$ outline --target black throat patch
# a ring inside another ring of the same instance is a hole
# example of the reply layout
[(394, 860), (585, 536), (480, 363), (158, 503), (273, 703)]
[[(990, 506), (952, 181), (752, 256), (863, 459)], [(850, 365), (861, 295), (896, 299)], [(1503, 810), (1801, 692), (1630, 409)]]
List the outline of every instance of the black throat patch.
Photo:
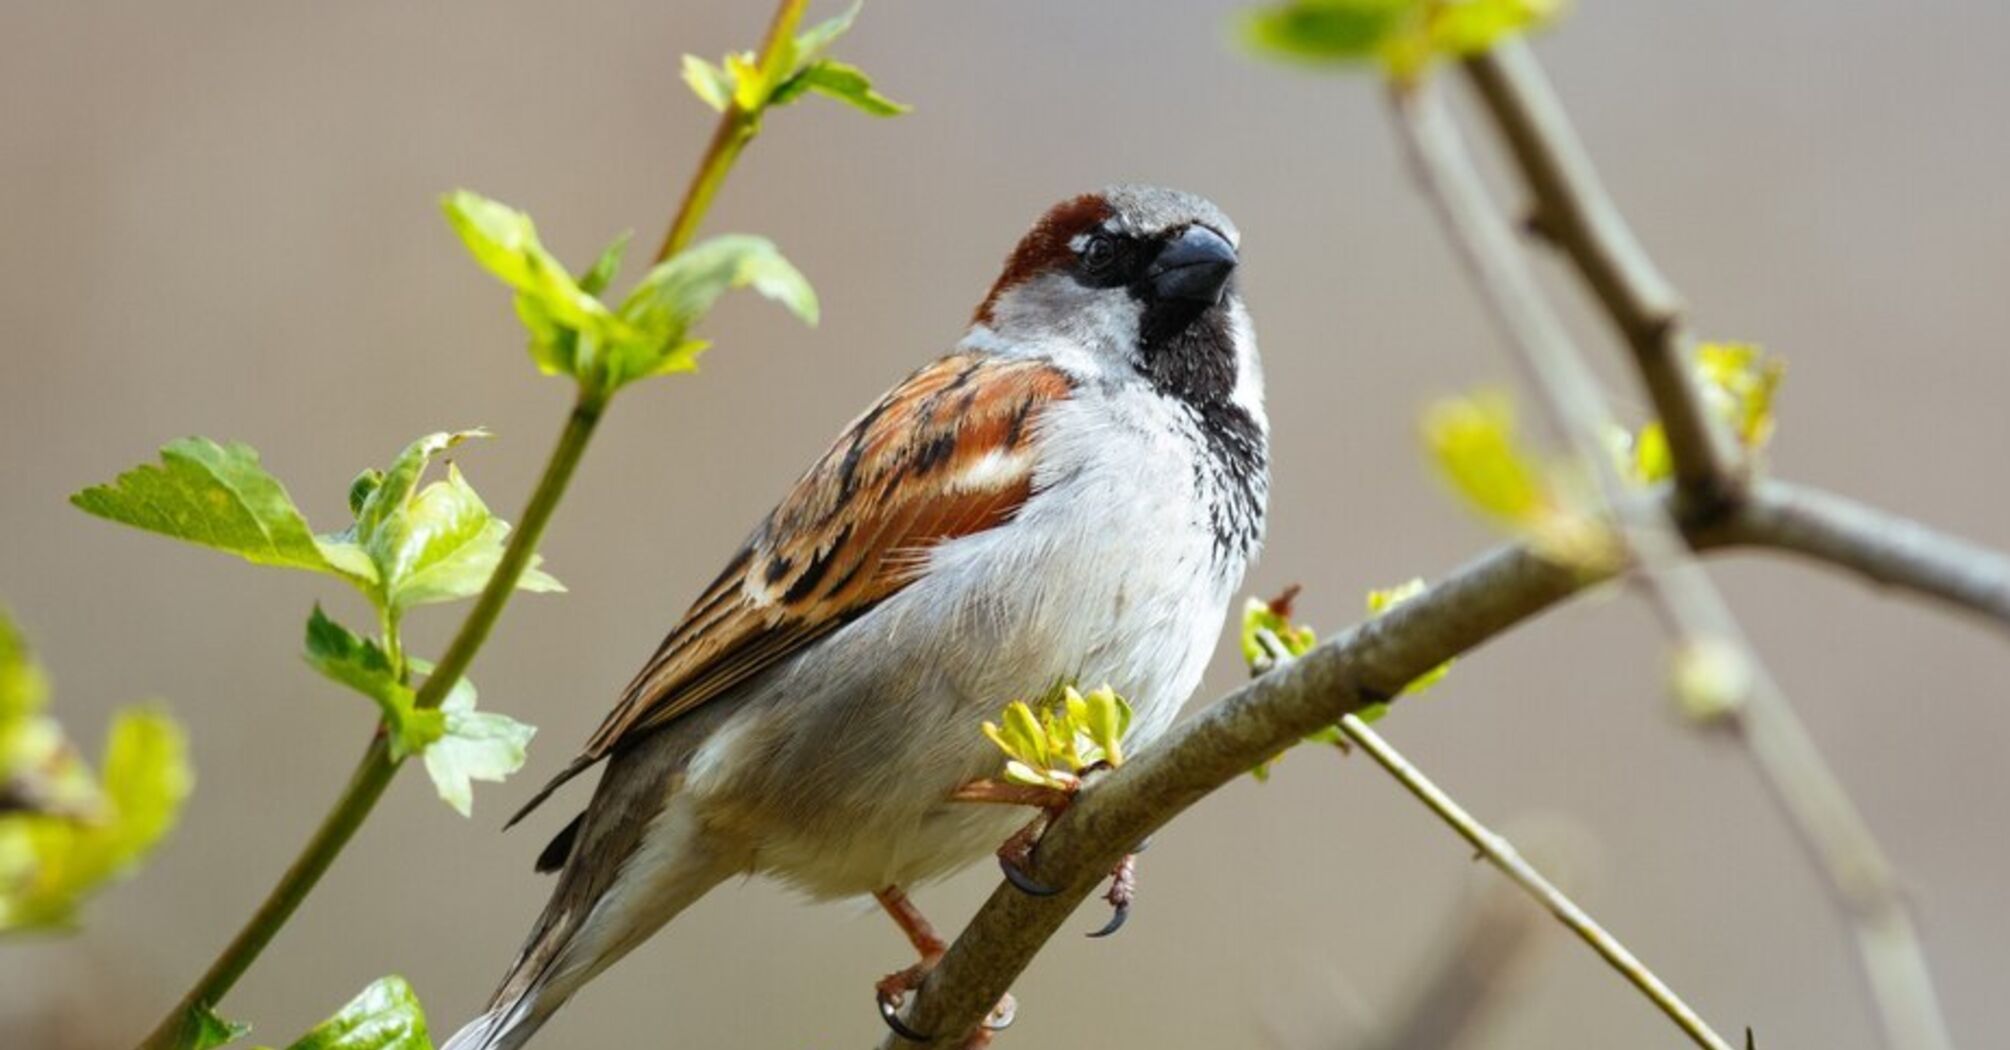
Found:
[(1195, 484), (1208, 504), (1217, 553), (1249, 555), (1262, 537), (1267, 489), (1267, 440), (1261, 425), (1231, 397), (1237, 382), (1237, 359), (1226, 298), (1222, 304), (1209, 308), (1189, 303), (1152, 303), (1141, 318), (1140, 371), (1158, 393), (1183, 405), (1203, 436), (1207, 453), (1196, 466)]

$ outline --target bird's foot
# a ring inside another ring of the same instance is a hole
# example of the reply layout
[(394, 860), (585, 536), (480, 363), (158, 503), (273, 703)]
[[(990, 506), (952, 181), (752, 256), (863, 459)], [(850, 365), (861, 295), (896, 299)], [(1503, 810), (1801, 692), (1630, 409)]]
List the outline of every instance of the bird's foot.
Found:
[[(939, 960), (939, 956), (934, 959), (925, 959), (907, 968), (889, 975), (878, 982), (875, 987), (881, 1017), (890, 1030), (907, 1041), (921, 1043), (931, 1041), (932, 1035), (915, 1030), (899, 1015), (908, 993), (920, 988)], [(1017, 1006), (1015, 998), (1008, 993), (1002, 997), (977, 1030), (964, 1045), (965, 1050), (977, 1050), (991, 1045), (993, 1033), (1009, 1028), (1015, 1018)]]
[[(877, 1004), (882, 1018), (889, 1028), (903, 1039), (919, 1043), (931, 1041), (932, 1035), (915, 1030), (899, 1015), (908, 993), (919, 989), (945, 954), (947, 946), (909, 898), (895, 885), (875, 893), (875, 898), (908, 938), (920, 957), (916, 963), (881, 979), (875, 986)], [(1008, 993), (999, 1001), (982, 1026), (966, 1044), (966, 1048), (981, 1048), (990, 1046), (991, 1033), (1009, 1027), (1016, 1011), (1016, 1002)]]
[(1102, 938), (1116, 933), (1127, 921), (1137, 890), (1137, 852), (1124, 855), (1112, 871), (1110, 887), (1103, 897), (1113, 908), (1111, 919), (1101, 928), (1089, 934), (1090, 938)]
[(1052, 819), (1052, 811), (1044, 810), (1036, 818), (1005, 841), (1000, 847), (997, 854), (1001, 870), (1007, 881), (1022, 892), (1035, 897), (1048, 897), (1058, 893), (1059, 889), (1041, 882), (1027, 873), (1026, 868), (1031, 864), (1039, 839)]

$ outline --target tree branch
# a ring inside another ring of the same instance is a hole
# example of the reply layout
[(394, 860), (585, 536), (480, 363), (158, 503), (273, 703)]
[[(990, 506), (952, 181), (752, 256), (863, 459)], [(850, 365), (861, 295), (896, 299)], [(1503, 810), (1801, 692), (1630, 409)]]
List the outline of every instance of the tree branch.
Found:
[(1737, 512), (1724, 517), (1719, 527), (1724, 541), (1795, 553), (1824, 564), (1853, 571), (1873, 583), (1926, 596), (1990, 621), (1996, 629), (2010, 633), (2010, 556), (1938, 532), (1912, 521), (1827, 492), (1776, 480), (1760, 480), (1741, 496)]
[(1603, 186), (1554, 91), (1524, 43), (1510, 39), (1467, 61), (1465, 68), (1521, 172), (1533, 198), (1531, 224), (1569, 256), (1629, 346), (1651, 402), (1665, 429), (1677, 484), (1687, 497), (1707, 507), (1726, 496), (1739, 482), (1739, 457), (1726, 429), (1708, 415), (1691, 368), (1679, 294), (1646, 253)]
[[(1002, 883), (970, 921), (921, 990), (908, 1016), (911, 1026), (936, 1035), (927, 1047), (957, 1048), (1124, 853), (1204, 797), (1318, 729), (1396, 693), (1413, 678), (1448, 659), (1460, 656), (1566, 599), (1610, 578), (1604, 573), (1582, 573), (1547, 562), (1523, 545), (1512, 545), (1484, 554), (1385, 614), (1326, 640), (1288, 667), (1274, 668), (1173, 728), (1166, 738), (1083, 791), (1041, 839), (1032, 869), (1038, 880), (1062, 889), (1054, 897), (1032, 898)], [(1749, 524), (1740, 506), (1689, 532), (1697, 550), (1765, 549), (1788, 530), (1770, 523), (1796, 519), (1769, 506), (1771, 492), (1794, 496), (1799, 504), (1836, 509), (1823, 519), (1849, 524), (1812, 530), (1834, 535), (1822, 544), (1780, 544), (1886, 583), (1979, 608), (1944, 583), (1945, 569), (1973, 556), (1985, 566), (1972, 590), (1987, 591), (2010, 585), (2010, 560), (1824, 493), (1769, 483), (1755, 488)], [(889, 1034), (882, 1050), (914, 1046)]]
[(1686, 549), (1668, 508), (1628, 489), (1605, 445), (1604, 435), (1617, 425), (1594, 377), (1542, 293), (1506, 219), (1498, 212), (1433, 84), (1400, 87), (1394, 96), (1401, 126), (1421, 180), (1518, 356), (1581, 461), (1593, 471), (1639, 573), (1686, 657), (1715, 652), (1731, 659), (1735, 681), (1714, 701), (1737, 728), (1756, 766), (1825, 877), (1853, 929), (1889, 1046), (1909, 1050), (1944, 1050), (1951, 1046), (1930, 974), (1890, 861), (1778, 685), (1753, 651), (1727, 603)]

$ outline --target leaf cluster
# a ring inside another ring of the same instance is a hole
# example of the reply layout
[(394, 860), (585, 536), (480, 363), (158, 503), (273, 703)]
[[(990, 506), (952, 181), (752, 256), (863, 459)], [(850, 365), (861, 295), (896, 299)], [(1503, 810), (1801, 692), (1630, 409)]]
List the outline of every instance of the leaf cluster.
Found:
[[(347, 500), (353, 521), (337, 532), (315, 534), (283, 485), (262, 467), (258, 454), (248, 445), (188, 437), (163, 447), (160, 465), (143, 465), (73, 496), (72, 503), (94, 515), (242, 557), (251, 563), (319, 572), (347, 581), (374, 607), (383, 631), (381, 640), (359, 636), (314, 606), (306, 626), (306, 660), (317, 672), (371, 699), (379, 707), (395, 760), (421, 754), (441, 797), (465, 816), (471, 809), (470, 779), (499, 780), (520, 766), (533, 729), (504, 716), (476, 711), (474, 686), (464, 679), (452, 685), (439, 709), (419, 710), (411, 675), (429, 670), (424, 661), (403, 654), (399, 629), (404, 614), (415, 606), (459, 600), (480, 594), (502, 559), (511, 526), (493, 514), (456, 466), (449, 462), (443, 479), (422, 483), (431, 464), (449, 450), (488, 432), (476, 429), (429, 434), (410, 443), (384, 468), (366, 470), (351, 483)], [(535, 593), (564, 589), (533, 557), (516, 586)]]
[(1107, 686), (1083, 694), (1073, 685), (1063, 686), (1035, 705), (1015, 700), (1004, 708), (999, 723), (983, 722), (981, 731), (1006, 755), (1005, 780), (1017, 784), (1069, 792), (1080, 786), (1082, 771), (1099, 763), (1120, 767), (1124, 759), (1123, 742), (1134, 716), (1128, 703)]
[(45, 714), (48, 682), (12, 621), (0, 611), (0, 933), (68, 926), (85, 896), (131, 870), (172, 828), (194, 783), (182, 730), (166, 713), (152, 706), (129, 707), (114, 714), (99, 769), (95, 774), (68, 741), (57, 722)]
[(707, 105), (723, 113), (729, 108), (754, 118), (769, 109), (787, 105), (812, 92), (837, 100), (868, 114), (883, 117), (898, 116), (912, 109), (879, 93), (862, 69), (823, 55), (833, 43), (850, 28), (862, 5), (862, 0), (842, 14), (781, 41), (765, 61), (751, 50), (727, 54), (717, 66), (689, 53), (683, 57), (683, 77), (694, 93)]
[(1487, 50), (1506, 37), (1533, 30), (1556, 18), (1564, 6), (1562, 0), (1290, 0), (1244, 12), (1240, 28), (1244, 41), (1261, 55), (1315, 65), (1378, 63), (1393, 80), (1406, 83), (1420, 76), (1436, 61), (1473, 55)]

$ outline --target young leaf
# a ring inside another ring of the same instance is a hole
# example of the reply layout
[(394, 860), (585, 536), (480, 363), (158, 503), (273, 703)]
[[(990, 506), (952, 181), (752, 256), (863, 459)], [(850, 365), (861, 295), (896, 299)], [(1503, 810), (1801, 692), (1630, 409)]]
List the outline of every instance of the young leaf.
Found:
[(1475, 396), (1441, 399), (1426, 410), (1423, 423), (1424, 438), (1436, 465), (1453, 488), (1475, 508), (1507, 525), (1531, 526), (1548, 513), (1552, 503), (1540, 464), (1518, 442), (1512, 401), (1498, 391), (1487, 391)]
[(121, 474), (114, 482), (81, 490), (69, 498), (73, 505), (93, 515), (240, 556), (256, 564), (337, 573), (283, 486), (261, 467), (257, 451), (241, 443), (223, 445), (195, 436), (169, 443), (161, 449), (161, 466), (143, 465)]
[(812, 91), (846, 103), (867, 114), (882, 117), (893, 117), (911, 112), (912, 107), (886, 97), (873, 88), (870, 78), (860, 68), (832, 59), (816, 60), (776, 92), (774, 104), (785, 104), (806, 91)]
[(862, 8), (863, 0), (856, 0), (846, 11), (814, 26), (795, 37), (792, 57), (796, 64), (812, 63), (839, 38), (848, 32)]
[(421, 751), (444, 735), (447, 720), (440, 710), (417, 710), (413, 688), (399, 680), (387, 654), (373, 641), (360, 637), (326, 616), (317, 603), (306, 626), (306, 658), (310, 665), (327, 677), (376, 701), (390, 734), (392, 758), (400, 759)]
[(375, 981), (331, 1018), (318, 1025), (289, 1046), (287, 1050), (432, 1050), (424, 1012), (413, 990), (401, 976), (391, 975)]
[(1429, 36), (1433, 51), (1455, 56), (1469, 56), (1488, 50), (1505, 37), (1535, 28), (1553, 19), (1564, 7), (1562, 0), (1448, 0), (1429, 6)]
[(725, 291), (750, 286), (765, 297), (779, 302), (806, 323), (814, 325), (819, 315), (815, 293), (801, 273), (765, 238), (743, 235), (723, 235), (695, 245), (657, 266), (632, 290), (620, 308), (620, 318), (637, 333), (636, 337), (608, 350), (606, 374), (610, 389), (650, 375), (693, 370), (702, 343), (686, 338), (686, 333), (700, 321)]
[[(1414, 578), (1393, 588), (1371, 590), (1366, 597), (1367, 611), (1371, 617), (1381, 616), (1390, 609), (1423, 593), (1428, 587), (1421, 578)], [(1416, 677), (1400, 691), (1400, 695), (1416, 695), (1428, 690), (1449, 674), (1452, 661), (1448, 660)], [(1372, 718), (1363, 712), (1363, 720), (1373, 721), (1386, 711), (1386, 705), (1373, 705), (1379, 709)]]
[(68, 924), (84, 895), (130, 870), (172, 827), (193, 784), (181, 728), (162, 712), (136, 707), (115, 714), (102, 763), (102, 809), (89, 819), (33, 813), (0, 815), (0, 931)]
[[(491, 513), (455, 466), (450, 464), (447, 478), (420, 489), (418, 483), (433, 458), (462, 441), (487, 436), (486, 430), (434, 433), (410, 443), (361, 499), (354, 527), (341, 535), (324, 538), (323, 549), (332, 554), (353, 550), (369, 563), (367, 594), (380, 606), (397, 613), (416, 605), (455, 600), (481, 592), (501, 558), (510, 526)], [(537, 568), (541, 559), (535, 557), (518, 580), (518, 588), (539, 593), (564, 589), (557, 581)]]
[(12, 732), (41, 711), (46, 701), (48, 685), (45, 674), (34, 660), (26, 642), (5, 610), (0, 608), (0, 781), (7, 771), (8, 739)]
[(614, 239), (579, 280), (579, 287), (590, 295), (599, 296), (618, 274), (622, 258), (632, 238), (632, 231), (625, 231)]
[(467, 190), (457, 190), (442, 199), (443, 212), (477, 262), (517, 292), (516, 311), (532, 334), (531, 355), (545, 373), (583, 377), (591, 372), (597, 347), (635, 336), (541, 244), (530, 216)]
[(251, 1025), (225, 1020), (210, 1007), (198, 1004), (191, 1009), (183, 1029), (186, 1050), (213, 1050), (235, 1041), (250, 1032)]
[(724, 68), (712, 64), (694, 55), (686, 54), (682, 58), (682, 76), (686, 83), (698, 97), (714, 110), (723, 112), (734, 95), (733, 77)]
[(423, 756), (425, 767), (440, 797), (464, 817), (472, 815), (472, 780), (500, 782), (521, 767), (535, 728), (502, 715), (475, 710), (476, 695), (473, 686), (464, 679), (456, 683), (439, 710), (445, 717), (445, 734), (425, 748)]
[(1245, 42), (1259, 52), (1280, 58), (1316, 63), (1357, 62), (1378, 58), (1385, 44), (1421, 7), (1423, 0), (1295, 0), (1246, 12), (1240, 29)]

